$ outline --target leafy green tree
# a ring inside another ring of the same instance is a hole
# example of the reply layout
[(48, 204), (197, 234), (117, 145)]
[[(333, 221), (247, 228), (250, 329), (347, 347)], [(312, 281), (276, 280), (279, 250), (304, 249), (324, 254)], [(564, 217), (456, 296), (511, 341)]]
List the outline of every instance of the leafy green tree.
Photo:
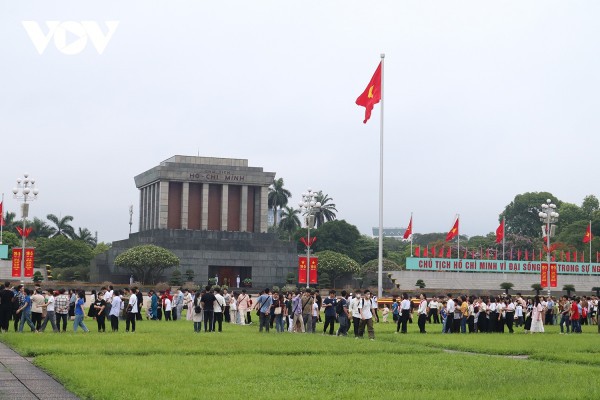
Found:
[[(379, 248), (378, 241), (379, 240), (371, 238), (367, 236), (363, 235), (356, 242), (350, 257), (354, 258), (361, 265), (369, 261), (374, 259), (378, 259), (378, 252)], [(384, 248), (384, 258), (387, 254), (387, 250), (386, 252)]]
[[(356, 243), (361, 236), (356, 226), (350, 224), (343, 220), (336, 220), (328, 223), (324, 224), (313, 232), (310, 236), (316, 236), (317, 240), (313, 246), (314, 251), (321, 251), (328, 250), (344, 254), (352, 258), (358, 262), (354, 247)], [(299, 252), (303, 251), (304, 246), (299, 242)]]
[(89, 267), (90, 262), (94, 256), (91, 248), (83, 242), (73, 241), (64, 236), (56, 236), (52, 238), (40, 238), (36, 240), (36, 254), (35, 252), (36, 263), (49, 264), (53, 267), (60, 268), (82, 266)]
[(546, 203), (546, 199), (550, 199), (559, 209), (562, 203), (554, 196), (548, 192), (527, 192), (516, 196), (512, 202), (506, 206), (504, 211), (500, 216), (500, 221), (503, 215), (506, 219), (506, 232), (531, 237), (537, 237), (541, 236), (541, 231), (538, 213), (542, 211), (541, 205)]
[(16, 227), (23, 224), (16, 219), (16, 213), (6, 211), (4, 219), (5, 225), (3, 228), (4, 232), (11, 231), (15, 231), (16, 233)]
[(40, 271), (36, 271), (33, 276), (33, 282), (37, 284), (41, 283), (43, 281), (43, 277), (41, 272)]
[(424, 289), (426, 286), (425, 282), (421, 279), (418, 279), (415, 285), (416, 286), (420, 288), (420, 289)]
[(558, 210), (560, 216), (559, 221), (561, 226), (566, 226), (578, 221), (586, 220), (586, 215), (580, 207), (575, 204), (563, 202)]
[(316, 202), (319, 202), (321, 205), (319, 209), (315, 213), (315, 217), (316, 227), (318, 228), (323, 225), (326, 221), (330, 222), (336, 219), (336, 214), (338, 211), (334, 203), (330, 203), (333, 199), (328, 196), (328, 194), (323, 194), (323, 191), (318, 191), (316, 197)]
[(93, 250), (94, 257), (107, 251), (112, 247), (112, 244), (110, 243), (101, 242), (97, 244), (96, 245)]
[[(372, 259), (362, 265), (361, 269), (361, 273), (363, 276), (370, 272), (378, 272), (378, 259)], [(392, 260), (385, 258), (382, 261), (382, 267), (383, 271), (396, 271), (401, 269), (399, 265)]]
[(542, 285), (539, 283), (535, 283), (531, 285), (531, 287), (534, 291), (535, 289), (536, 295), (539, 295), (541, 290), (543, 289)]
[(328, 288), (332, 287), (331, 282), (330, 274), (328, 273), (319, 273), (318, 280), (318, 284), (319, 288)]
[(74, 220), (72, 216), (67, 215), (59, 219), (58, 217), (53, 214), (48, 214), (47, 219), (55, 225), (50, 227), (51, 233), (50, 237), (59, 236), (64, 236), (71, 239), (75, 236), (75, 232), (73, 227), (69, 224)]
[(11, 232), (4, 231), (2, 236), (2, 240), (3, 244), (8, 245), (9, 249), (9, 253), (8, 255), (10, 259), (12, 256), (12, 249), (16, 247), (17, 248), (21, 247), (22, 243), (20, 238), (15, 233)]
[(319, 259), (319, 271), (322, 273), (328, 274), (332, 282), (334, 287), (337, 279), (347, 274), (355, 274), (360, 272), (360, 267), (358, 263), (346, 255), (327, 250), (316, 253)]
[(290, 191), (284, 188), (284, 182), (283, 178), (278, 178), (280, 179), (275, 179), (269, 188), (268, 199), (268, 206), (273, 210), (274, 222), (274, 226), (279, 226), (277, 215), (277, 209), (281, 209), (288, 205), (288, 199), (292, 197), (292, 195)]
[(595, 213), (600, 210), (600, 203), (597, 197), (593, 195), (589, 195), (584, 198), (581, 206), (581, 210), (584, 215), (585, 219), (592, 219)]
[(168, 250), (154, 245), (142, 245), (131, 248), (120, 254), (116, 257), (114, 262), (117, 267), (122, 268), (131, 273), (136, 275), (142, 283), (150, 282), (154, 283), (155, 279), (161, 276), (164, 270), (173, 267), (178, 266), (180, 262), (179, 258), (174, 254)]
[(281, 214), (281, 220), (279, 224), (280, 229), (288, 234), (288, 241), (292, 241), (291, 240), (293, 233), (301, 227), (301, 223), (299, 218), (300, 210), (292, 208), (294, 207), (285, 206)]
[(571, 292), (574, 292), (575, 290), (575, 288), (573, 284), (565, 284), (562, 289), (562, 290), (567, 292), (567, 296), (570, 297), (571, 297)]
[(506, 294), (508, 294), (510, 290), (514, 287), (514, 284), (510, 282), (504, 282), (500, 284), (501, 289), (503, 289), (504, 290)]

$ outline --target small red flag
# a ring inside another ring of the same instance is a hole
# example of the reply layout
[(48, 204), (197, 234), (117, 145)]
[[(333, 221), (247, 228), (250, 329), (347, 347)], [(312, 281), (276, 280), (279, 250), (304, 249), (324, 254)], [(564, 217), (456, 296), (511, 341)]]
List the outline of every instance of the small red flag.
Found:
[(496, 243), (501, 243), (504, 237), (504, 219), (503, 219), (500, 224), (496, 231)]
[(583, 264), (584, 260), (584, 252), (581, 253), (580, 262), (582, 262)]
[(467, 259), (468, 255), (468, 252), (467, 247), (465, 247), (464, 254), (463, 258), (466, 259)]
[(577, 262), (578, 258), (577, 256), (578, 254), (576, 249), (575, 251), (573, 257), (574, 262)]
[(370, 119), (372, 110), (375, 104), (379, 103), (381, 99), (381, 74), (382, 62), (380, 62), (376, 70), (369, 83), (364, 91), (356, 100), (357, 105), (365, 107), (365, 118), (363, 122), (364, 124)]
[(526, 249), (525, 254), (525, 261), (529, 261), (529, 258), (528, 249)]
[(568, 250), (566, 253), (566, 261), (569, 262), (571, 261), (571, 254)]
[(431, 254), (434, 259), (437, 255), (436, 247), (434, 244), (432, 251), (431, 249)]
[(486, 259), (488, 259), (489, 261), (490, 257), (490, 250), (489, 247), (486, 251)]
[(404, 240), (409, 239), (409, 238), (412, 234), (412, 215), (411, 217), (408, 226), (405, 231), (403, 237)]
[(522, 251), (519, 249), (517, 252), (517, 257), (519, 262), (521, 259)]
[(3, 211), (3, 202), (0, 202), (0, 226), (5, 226), (4, 216)]
[(591, 222), (590, 222), (587, 228), (585, 235), (583, 239), (583, 243), (589, 243), (593, 238), (591, 230)]
[(446, 258), (451, 258), (451, 247), (448, 247), (447, 251)]
[(420, 248), (421, 247), (417, 246), (415, 248), (415, 255), (416, 257), (420, 257)]
[(459, 219), (458, 216), (452, 228), (448, 233), (446, 237), (446, 242), (450, 241), (459, 235)]
[(444, 248), (443, 245), (440, 249), (439, 253), (438, 258), (443, 258), (444, 256)]
[(426, 258), (430, 257), (429, 256), (429, 251), (428, 246), (427, 246), (424, 252), (424, 255), (422, 255)]

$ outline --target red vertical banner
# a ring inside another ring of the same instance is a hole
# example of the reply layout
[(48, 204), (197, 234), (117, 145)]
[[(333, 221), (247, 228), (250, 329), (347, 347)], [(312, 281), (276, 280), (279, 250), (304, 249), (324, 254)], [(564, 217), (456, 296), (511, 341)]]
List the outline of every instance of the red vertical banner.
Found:
[(546, 263), (541, 263), (541, 286), (544, 287), (548, 287), (548, 264)]
[(307, 258), (304, 256), (299, 256), (298, 259), (298, 283), (301, 284), (306, 284), (307, 282)]
[(557, 265), (552, 263), (550, 265), (550, 287), (557, 287)]
[(21, 276), (21, 271), (22, 253), (22, 249), (20, 248), (13, 248), (12, 253), (12, 277), (16, 277), (20, 278)]
[(310, 284), (317, 284), (318, 282), (317, 274), (318, 266), (318, 258), (316, 257), (311, 257), (310, 260), (309, 281)]
[(34, 261), (34, 248), (26, 248), (25, 251), (24, 275), (26, 277), (33, 277)]

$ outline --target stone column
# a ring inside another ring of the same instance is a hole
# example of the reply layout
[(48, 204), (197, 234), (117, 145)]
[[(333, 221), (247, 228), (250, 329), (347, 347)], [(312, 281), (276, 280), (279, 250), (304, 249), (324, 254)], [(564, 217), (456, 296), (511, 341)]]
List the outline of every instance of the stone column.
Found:
[(248, 206), (248, 185), (243, 185), (241, 189), (241, 203), (240, 205), (241, 209), (240, 216), (240, 232), (247, 232), (248, 230), (247, 224), (248, 216), (247, 212), (248, 212), (247, 206)]
[(140, 188), (140, 193), (139, 214), (139, 231), (141, 231), (145, 230), (145, 224), (144, 226), (145, 220), (145, 188)]
[(182, 194), (181, 217), (181, 229), (188, 229), (188, 222), (189, 200), (189, 182), (184, 182), (182, 186)]
[(260, 233), (264, 233), (268, 231), (268, 220), (267, 216), (268, 210), (268, 187), (262, 185), (260, 192), (260, 213), (259, 217), (260, 219)]
[(201, 226), (201, 230), (208, 230), (208, 214), (209, 184), (207, 183), (203, 183), (202, 186), (202, 195)]
[(168, 213), (168, 203), (169, 195), (168, 197), (169, 185), (169, 181), (159, 181), (159, 194), (158, 199), (159, 197), (158, 210), (158, 228), (163, 229), (167, 229)]
[(224, 231), (228, 230), (228, 195), (229, 191), (228, 188), (229, 184), (223, 184), (222, 186), (221, 205), (221, 230)]

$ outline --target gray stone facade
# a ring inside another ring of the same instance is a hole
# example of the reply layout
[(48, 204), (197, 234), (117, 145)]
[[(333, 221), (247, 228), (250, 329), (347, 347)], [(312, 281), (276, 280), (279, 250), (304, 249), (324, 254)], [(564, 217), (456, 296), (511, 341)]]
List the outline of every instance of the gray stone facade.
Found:
[[(194, 271), (195, 281), (204, 285), (216, 274), (219, 278), (219, 284), (227, 283), (231, 288), (236, 286), (235, 277), (241, 270), (241, 277), (251, 277), (253, 289), (285, 284), (288, 273), (297, 273), (297, 256), (296, 247), (293, 243), (276, 240), (275, 235), (266, 233), (231, 232), (176, 230), (156, 229), (129, 235), (129, 239), (114, 242), (110, 250), (96, 257), (92, 264), (90, 280), (99, 282), (106, 281), (117, 283), (129, 283), (130, 274), (114, 266), (114, 260), (119, 254), (132, 247), (147, 244), (153, 244), (168, 249), (180, 258), (181, 264), (179, 268), (183, 275), (188, 268)], [(166, 271), (160, 281), (169, 281), (173, 269)]]

